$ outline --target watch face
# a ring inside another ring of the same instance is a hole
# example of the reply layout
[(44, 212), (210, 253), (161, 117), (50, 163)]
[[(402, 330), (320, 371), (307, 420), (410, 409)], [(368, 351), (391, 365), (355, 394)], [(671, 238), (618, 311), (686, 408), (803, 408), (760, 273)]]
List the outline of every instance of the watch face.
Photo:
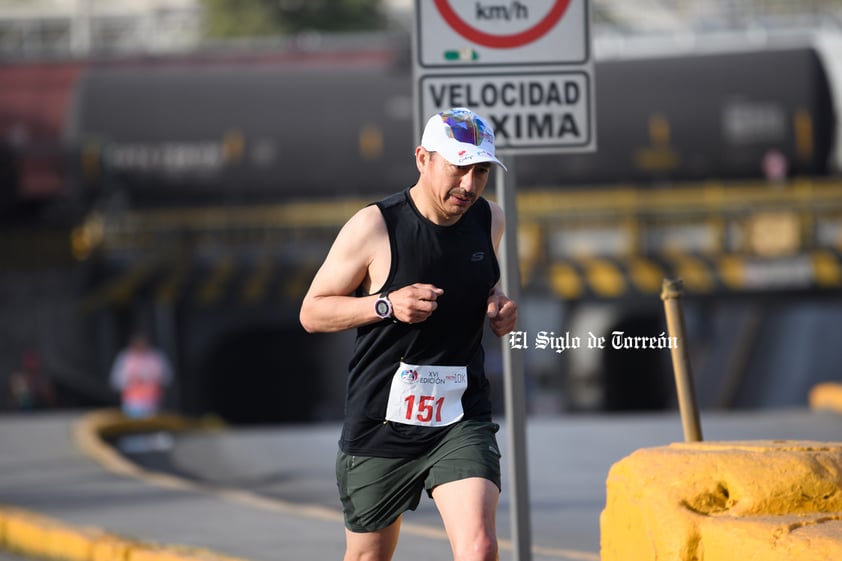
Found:
[(391, 308), (390, 304), (387, 300), (383, 299), (378, 299), (375, 304), (375, 311), (378, 316), (382, 318), (388, 317), (391, 313)]

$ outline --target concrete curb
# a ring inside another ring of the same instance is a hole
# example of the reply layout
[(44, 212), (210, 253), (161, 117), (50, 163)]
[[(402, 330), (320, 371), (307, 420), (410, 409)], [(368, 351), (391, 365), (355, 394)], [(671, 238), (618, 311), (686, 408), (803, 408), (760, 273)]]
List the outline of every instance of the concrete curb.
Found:
[[(140, 541), (110, 533), (95, 527), (75, 527), (55, 519), (14, 507), (0, 505), (0, 548), (35, 558), (66, 561), (245, 561), (208, 550), (180, 545), (167, 545)], [(163, 431), (199, 430), (220, 427), (220, 423), (211, 419), (191, 421), (178, 416), (166, 414), (143, 420), (129, 419), (117, 410), (101, 410), (86, 415), (74, 426), (73, 437), (80, 449), (114, 472), (152, 480), (159, 485), (181, 488), (189, 488), (181, 479), (147, 471), (129, 462), (107, 444), (104, 439), (132, 433)]]
[(842, 443), (771, 440), (767, 441), (678, 443), (668, 446), (638, 450), (612, 466), (608, 476), (606, 506), (600, 518), (603, 561), (653, 561), (660, 558), (681, 561), (713, 560), (718, 561), (812, 561), (837, 559), (842, 547)]
[(77, 422), (73, 429), (73, 438), (78, 448), (85, 454), (95, 459), (105, 468), (115, 473), (143, 479), (154, 484), (172, 488), (185, 489), (194, 489), (198, 487), (181, 478), (147, 470), (129, 461), (105, 441), (132, 434), (162, 432), (178, 432), (186, 430), (218, 430), (224, 427), (224, 423), (212, 417), (192, 420), (173, 414), (164, 413), (148, 419), (132, 419), (125, 416), (118, 410), (107, 409), (89, 413)]

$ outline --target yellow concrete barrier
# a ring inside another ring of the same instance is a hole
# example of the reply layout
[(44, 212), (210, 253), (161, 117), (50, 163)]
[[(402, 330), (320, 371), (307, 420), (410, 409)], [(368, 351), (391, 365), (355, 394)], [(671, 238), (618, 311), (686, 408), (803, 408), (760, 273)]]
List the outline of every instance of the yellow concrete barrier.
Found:
[(606, 506), (601, 515), (601, 561), (790, 561), (837, 560), (842, 558), (842, 444), (804, 441), (748, 441), (744, 442), (693, 442), (639, 450), (613, 465), (608, 476)]
[(67, 561), (245, 561), (242, 559), (224, 556), (209, 550), (178, 545), (166, 545), (141, 542), (105, 532), (96, 528), (79, 528), (68, 525), (58, 520), (16, 508), (0, 505), (0, 527), (5, 528), (0, 537), (0, 549), (40, 559)]
[(104, 534), (93, 543), (91, 554), (91, 561), (102, 561), (127, 560), (133, 549), (136, 549), (142, 546), (136, 542), (123, 538), (112, 535)]
[(94, 528), (76, 528), (64, 525), (55, 520), (19, 509), (14, 508), (0, 507), (0, 516), (3, 520), (4, 530), (1, 543), (6, 549), (31, 556), (36, 556), (47, 559), (59, 559), (65, 561), (90, 561), (92, 544), (102, 533)]
[(830, 382), (818, 384), (812, 388), (808, 396), (808, 402), (811, 409), (816, 410), (827, 410), (842, 413), (842, 384)]

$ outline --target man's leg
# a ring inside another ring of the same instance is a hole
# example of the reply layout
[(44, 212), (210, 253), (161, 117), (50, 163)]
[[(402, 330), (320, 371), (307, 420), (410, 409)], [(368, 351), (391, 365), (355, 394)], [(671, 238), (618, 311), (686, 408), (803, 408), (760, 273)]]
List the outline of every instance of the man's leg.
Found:
[(496, 531), (496, 514), (499, 492), (497, 486), (488, 479), (473, 477), (441, 484), (435, 487), (432, 492), (432, 496), (441, 515), (453, 551), (454, 561), (497, 561), (498, 551)]
[(398, 518), (395, 522), (383, 529), (373, 532), (352, 532), (346, 528), (346, 549), (344, 561), (390, 561), (397, 545), (402, 518)]

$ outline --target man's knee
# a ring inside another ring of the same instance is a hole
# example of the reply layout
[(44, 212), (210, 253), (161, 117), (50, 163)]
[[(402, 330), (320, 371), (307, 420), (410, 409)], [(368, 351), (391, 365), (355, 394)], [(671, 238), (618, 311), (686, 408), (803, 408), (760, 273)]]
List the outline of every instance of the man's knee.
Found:
[(391, 555), (381, 551), (352, 551), (346, 550), (344, 558), (344, 561), (388, 561), (391, 559)]
[(357, 533), (346, 529), (346, 547), (344, 561), (389, 561), (392, 557), (397, 545), (401, 522), (399, 518), (389, 526), (375, 532), (365, 533)]
[(496, 561), (498, 558), (498, 544), (496, 536), (484, 534), (455, 547), (454, 552), (454, 561)]
[(349, 546), (346, 549), (344, 557), (344, 561), (390, 561), (394, 551), (394, 547), (383, 547), (373, 546), (367, 549), (363, 549)]

